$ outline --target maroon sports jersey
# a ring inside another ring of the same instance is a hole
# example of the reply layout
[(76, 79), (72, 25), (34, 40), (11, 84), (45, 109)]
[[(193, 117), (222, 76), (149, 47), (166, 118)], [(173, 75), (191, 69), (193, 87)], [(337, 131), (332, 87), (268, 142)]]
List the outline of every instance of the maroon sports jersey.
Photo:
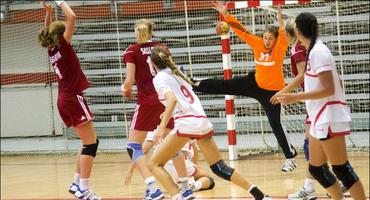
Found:
[(89, 87), (89, 83), (86, 78), (81, 69), (80, 66), (79, 60), (72, 46), (67, 42), (62, 35), (59, 46), (49, 49), (48, 50), (49, 60), (53, 67), (58, 79), (58, 97), (71, 97), (82, 93), (85, 89)]
[(138, 91), (138, 100), (137, 104), (142, 105), (154, 105), (161, 104), (158, 99), (157, 94), (153, 85), (153, 78), (156, 72), (154, 68), (148, 64), (150, 58), (151, 50), (154, 46), (163, 45), (158, 42), (149, 41), (149, 42), (142, 44), (135, 44), (128, 47), (125, 51), (123, 57), (123, 62), (127, 64), (127, 63), (131, 63), (135, 64), (136, 68), (135, 75), (135, 79)]
[[(291, 70), (293, 75), (296, 76), (298, 75), (297, 63), (300, 62), (306, 62), (306, 50), (304, 46), (299, 42), (295, 45), (295, 46), (291, 48)], [(301, 84), (301, 89), (304, 90), (304, 84)]]

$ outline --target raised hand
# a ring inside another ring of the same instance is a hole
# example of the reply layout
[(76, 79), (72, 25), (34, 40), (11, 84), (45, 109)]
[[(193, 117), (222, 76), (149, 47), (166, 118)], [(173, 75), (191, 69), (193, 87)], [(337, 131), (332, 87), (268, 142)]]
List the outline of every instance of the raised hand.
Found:
[(217, 1), (213, 1), (212, 3), (213, 7), (212, 8), (216, 10), (221, 14), (225, 16), (223, 17), (227, 17), (228, 13), (229, 14), (226, 6), (221, 2)]
[(276, 16), (277, 20), (277, 21), (279, 24), (280, 28), (284, 27), (284, 18), (282, 14), (282, 12), (281, 5), (278, 5), (278, 11)]
[(39, 2), (41, 3), (41, 4), (44, 8), (47, 13), (52, 13), (53, 11), (53, 7), (51, 5), (47, 4), (45, 0), (43, 0)]

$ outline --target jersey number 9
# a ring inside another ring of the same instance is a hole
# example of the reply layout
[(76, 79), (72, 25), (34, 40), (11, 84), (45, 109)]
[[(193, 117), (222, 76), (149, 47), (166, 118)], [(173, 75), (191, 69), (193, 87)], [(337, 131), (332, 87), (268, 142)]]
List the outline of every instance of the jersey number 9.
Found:
[(183, 85), (180, 86), (181, 91), (183, 94), (185, 98), (187, 98), (190, 104), (194, 103), (194, 98), (189, 90)]

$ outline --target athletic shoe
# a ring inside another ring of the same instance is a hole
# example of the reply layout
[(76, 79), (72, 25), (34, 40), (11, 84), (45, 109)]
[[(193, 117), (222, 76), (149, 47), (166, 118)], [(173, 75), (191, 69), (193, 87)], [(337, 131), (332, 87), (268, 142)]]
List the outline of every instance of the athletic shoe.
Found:
[(77, 193), (76, 192), (79, 188), (79, 187), (76, 183), (72, 183), (69, 188), (69, 193), (73, 194)]
[(286, 159), (282, 167), (282, 171), (285, 172), (292, 172), (296, 167), (295, 163), (295, 159)]
[[(339, 182), (341, 189), (342, 192), (344, 197), (346, 198), (351, 197), (351, 195), (347, 188), (341, 183), (343, 182)], [(327, 195), (330, 199), (331, 197), (331, 196), (328, 192)]]
[(91, 189), (88, 189), (84, 191), (81, 191), (80, 188), (75, 192), (74, 196), (78, 198), (78, 199), (87, 200), (102, 200), (102, 198), (97, 196)]
[(187, 189), (186, 191), (182, 193), (183, 200), (191, 200), (195, 198), (193, 195), (193, 193), (191, 189)]
[(150, 190), (147, 190), (145, 196), (144, 200), (159, 200), (165, 197), (165, 196), (161, 191), (159, 188), (153, 193), (151, 193)]
[(267, 195), (266, 194), (262, 200), (271, 200), (273, 199), (269, 196)]
[(300, 190), (295, 193), (291, 194), (288, 195), (288, 200), (313, 200), (317, 199), (317, 194), (316, 196), (315, 190), (310, 191), (306, 190), (303, 186)]

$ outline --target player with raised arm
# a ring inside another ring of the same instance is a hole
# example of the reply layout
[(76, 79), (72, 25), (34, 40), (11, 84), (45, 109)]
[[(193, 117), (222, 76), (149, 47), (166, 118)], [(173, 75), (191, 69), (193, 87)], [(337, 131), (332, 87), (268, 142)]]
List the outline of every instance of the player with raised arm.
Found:
[(170, 194), (172, 199), (179, 200), (183, 199), (181, 194), (178, 190), (176, 184), (174, 184), (171, 177), (163, 167), (167, 161), (171, 158), (191, 139), (197, 139), (197, 143), (210, 167), (215, 174), (224, 179), (234, 183), (251, 193), (256, 200), (270, 199), (254, 185), (250, 184), (240, 173), (239, 171), (232, 168), (225, 163), (221, 157), (216, 144), (213, 139), (213, 127), (206, 115), (198, 98), (193, 91), (190, 79), (184, 75), (174, 63), (167, 49), (158, 45), (152, 49), (151, 62), (158, 72), (153, 80), (154, 86), (158, 94), (158, 97), (166, 107), (164, 112), (158, 129), (155, 133), (157, 137), (162, 138), (165, 134), (165, 126), (173, 116), (175, 124), (175, 128), (164, 138), (163, 142), (159, 145), (149, 161), (148, 166), (161, 184)]
[[(326, 45), (318, 38), (319, 26), (316, 17), (310, 13), (301, 13), (295, 18), (296, 28), (296, 35), (299, 40), (307, 50), (307, 60), (304, 73), (304, 92), (296, 93), (278, 93), (277, 100), (284, 105), (294, 103), (305, 99), (306, 110), (311, 121), (309, 139), (309, 152), (310, 156), (309, 163), (309, 170), (312, 176), (326, 189), (333, 199), (340, 200), (344, 198), (337, 178), (342, 182), (345, 187), (349, 189), (352, 197), (357, 200), (366, 200), (363, 185), (348, 160), (345, 138), (344, 136), (350, 134), (350, 112), (343, 93), (336, 67), (334, 58)], [(334, 174), (330, 171), (327, 162), (331, 163)]]
[[(165, 196), (155, 183), (155, 178), (148, 169), (147, 164), (146, 157), (143, 151), (142, 145), (147, 135), (147, 131), (152, 131), (157, 127), (160, 122), (160, 115), (164, 110), (164, 106), (159, 102), (157, 94), (154, 88), (152, 80), (156, 73), (155, 70), (149, 61), (152, 48), (157, 45), (163, 45), (160, 43), (152, 40), (154, 24), (151, 20), (145, 19), (140, 19), (135, 25), (135, 34), (137, 43), (128, 47), (124, 52), (123, 59), (126, 64), (126, 78), (123, 85), (122, 84), (123, 95), (129, 99), (133, 99), (132, 90), (133, 85), (136, 83), (138, 92), (137, 105), (131, 121), (130, 129), (127, 148), (128, 153), (133, 162), (146, 183), (147, 187), (145, 194), (146, 200), (155, 200), (163, 198)], [(180, 157), (177, 161), (182, 163), (179, 164), (179, 172), (186, 178), (186, 173), (184, 159)], [(168, 133), (173, 127), (173, 121), (170, 121), (166, 126), (166, 132)], [(188, 185), (188, 179), (184, 178), (182, 181), (182, 185)], [(186, 194), (189, 198), (193, 195), (190, 189)]]
[(236, 18), (229, 13), (225, 5), (220, 2), (213, 2), (214, 7), (224, 18), (236, 35), (253, 49), (255, 64), (256, 62), (256, 70), (251, 72), (246, 76), (236, 77), (228, 80), (214, 79), (206, 79), (195, 83), (194, 90), (201, 92), (215, 94), (219, 94), (238, 95), (250, 97), (256, 99), (262, 106), (267, 116), (269, 123), (286, 159), (282, 168), (282, 172), (292, 172), (296, 167), (294, 158), (297, 154), (296, 150), (290, 142), (284, 129), (281, 123), (281, 104), (274, 105), (270, 102), (270, 98), (277, 92), (282, 89), (285, 85), (283, 70), (283, 64), (288, 45), (285, 34), (285, 27), (283, 18), (280, 7), (276, 18), (279, 23), (279, 27), (273, 26), (267, 26), (262, 38), (249, 32), (246, 27), (242, 25)]
[(52, 65), (57, 76), (58, 84), (58, 98), (57, 103), (59, 114), (67, 127), (73, 127), (82, 140), (83, 146), (77, 157), (76, 168), (73, 184), (70, 187), (69, 192), (73, 194), (79, 199), (92, 200), (100, 200), (102, 198), (93, 193), (89, 186), (89, 180), (91, 173), (94, 158), (96, 154), (99, 142), (96, 135), (92, 121), (94, 117), (90, 111), (82, 92), (89, 87), (89, 83), (81, 69), (79, 60), (71, 44), (72, 38), (74, 32), (76, 20), (76, 15), (67, 3), (63, 1), (55, 1), (57, 5), (61, 8), (66, 18), (66, 22), (60, 21), (56, 21), (52, 22), (52, 16), (53, 8), (44, 1), (41, 2), (46, 12), (44, 24), (45, 26), (38, 34), (38, 40), (41, 46), (47, 48), (50, 62)]

